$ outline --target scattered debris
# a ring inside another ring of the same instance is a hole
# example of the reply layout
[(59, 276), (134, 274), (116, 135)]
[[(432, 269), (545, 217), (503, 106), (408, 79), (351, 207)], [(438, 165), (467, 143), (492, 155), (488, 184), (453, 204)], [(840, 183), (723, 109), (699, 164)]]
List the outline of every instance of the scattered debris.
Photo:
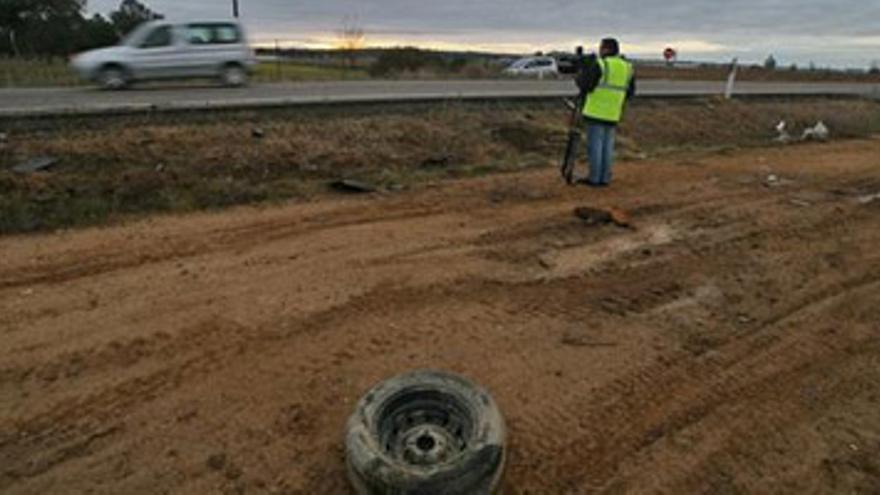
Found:
[(620, 209), (616, 208), (610, 208), (609, 211), (611, 215), (611, 220), (617, 225), (621, 227), (628, 228), (634, 228), (632, 223), (631, 218), (628, 213)]
[(261, 139), (265, 137), (265, 132), (263, 129), (259, 128), (253, 128), (251, 132), (252, 137), (256, 139)]
[(792, 139), (791, 135), (787, 132), (787, 123), (783, 120), (778, 123), (776, 127), (777, 136), (774, 140), (779, 143), (786, 144), (791, 143)]
[(446, 153), (448, 154), (440, 154), (431, 156), (426, 159), (419, 165), (423, 168), (446, 168), (452, 163), (453, 159), (453, 155)]
[(763, 185), (768, 188), (774, 188), (783, 186), (788, 185), (793, 183), (793, 181), (788, 179), (783, 178), (775, 174), (770, 174), (763, 180)]
[(858, 200), (859, 204), (864, 205), (866, 205), (878, 200), (880, 200), (880, 193), (874, 193), (876, 194), (872, 194), (859, 197)]
[(609, 342), (593, 341), (589, 340), (584, 337), (574, 336), (569, 334), (564, 336), (560, 342), (564, 345), (574, 347), (616, 347), (618, 344), (614, 342)]
[(617, 208), (601, 209), (589, 207), (577, 207), (574, 211), (575, 216), (585, 221), (586, 225), (600, 225), (613, 223), (618, 226), (626, 228), (634, 228), (628, 214), (624, 211)]
[(0, 144), (6, 144), (8, 141), (8, 134), (4, 132), (2, 133), (0, 133)]
[(556, 262), (554, 253), (545, 253), (538, 256), (538, 262), (541, 267), (548, 270), (551, 270), (555, 268), (557, 264)]
[(795, 206), (804, 207), (808, 207), (813, 205), (809, 202), (805, 200), (797, 199), (790, 199), (789, 203)]
[(825, 141), (829, 138), (830, 132), (827, 126), (821, 120), (813, 127), (805, 129), (801, 138), (802, 141), (811, 141), (809, 140)]
[(353, 193), (373, 193), (378, 190), (375, 186), (355, 180), (348, 179), (336, 180), (330, 184), (330, 187), (340, 192)]
[(164, 163), (160, 163), (155, 167), (155, 171), (158, 172), (163, 172), (165, 169), (165, 165)]
[(26, 174), (46, 170), (57, 164), (58, 160), (53, 157), (38, 157), (15, 166), (12, 170), (17, 173)]
[(227, 459), (225, 453), (221, 453), (217, 454), (214, 454), (209, 457), (206, 462), (207, 466), (213, 470), (219, 471), (225, 467)]
[(787, 124), (784, 120), (778, 123), (775, 128), (777, 135), (773, 141), (783, 144), (788, 144), (795, 141), (825, 141), (829, 139), (830, 135), (830, 130), (823, 121), (819, 121), (815, 126), (806, 128), (803, 132), (799, 139), (795, 139), (788, 131)]

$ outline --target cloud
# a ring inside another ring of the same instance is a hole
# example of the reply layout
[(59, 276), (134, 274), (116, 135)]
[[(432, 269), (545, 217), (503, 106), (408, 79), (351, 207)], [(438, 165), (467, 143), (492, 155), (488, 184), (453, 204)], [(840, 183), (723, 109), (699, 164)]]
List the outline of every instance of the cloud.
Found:
[[(618, 0), (614, 2), (588, 2), (581, 0), (447, 0), (440, 1), (386, 0), (323, 0), (319, 2), (296, 2), (289, 0), (240, 0), (243, 17), (256, 39), (330, 39), (348, 15), (358, 15), (372, 42), (383, 41), (438, 46), (465, 46), (522, 51), (571, 47), (573, 43), (593, 45), (604, 35), (616, 35), (635, 54), (653, 54), (666, 45), (677, 46), (683, 55), (726, 57), (736, 55), (763, 57), (770, 53), (789, 53), (808, 61), (813, 54), (826, 63), (866, 63), (877, 56), (880, 1), (874, 0), (726, 0), (686, 0), (682, 1)], [(151, 7), (172, 17), (189, 18), (229, 16), (232, 0), (146, 0)], [(90, 0), (92, 10), (106, 11), (115, 6), (117, 0)], [(833, 49), (829, 49), (828, 40), (833, 40)]]

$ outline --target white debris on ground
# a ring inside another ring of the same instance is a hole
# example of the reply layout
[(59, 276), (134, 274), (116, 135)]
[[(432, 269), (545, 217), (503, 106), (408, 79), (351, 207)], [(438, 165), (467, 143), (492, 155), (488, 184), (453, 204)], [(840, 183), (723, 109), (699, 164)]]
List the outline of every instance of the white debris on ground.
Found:
[(795, 139), (788, 131), (788, 125), (786, 121), (782, 120), (777, 124), (775, 128), (777, 135), (773, 141), (783, 144), (788, 144), (797, 141), (827, 141), (830, 136), (830, 130), (824, 122), (820, 121), (814, 126), (806, 128), (801, 135), (799, 139)]
[(880, 200), (880, 193), (876, 193), (874, 194), (873, 194), (862, 196), (858, 198), (858, 202), (863, 205), (866, 205), (872, 203), (872, 202)]
[(811, 140), (826, 141), (829, 137), (830, 132), (827, 126), (821, 120), (813, 127), (805, 129), (800, 140), (805, 141)]
[(774, 141), (784, 144), (789, 144), (792, 140), (791, 135), (787, 131), (787, 123), (783, 120), (776, 125), (777, 136)]

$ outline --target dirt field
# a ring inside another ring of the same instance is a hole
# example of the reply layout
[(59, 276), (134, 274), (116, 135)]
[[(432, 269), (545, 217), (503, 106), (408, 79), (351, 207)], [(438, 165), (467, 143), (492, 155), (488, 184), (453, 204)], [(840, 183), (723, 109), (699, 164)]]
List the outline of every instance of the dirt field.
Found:
[[(343, 425), (357, 398), (376, 381), (416, 367), (444, 368), (464, 373), (491, 389), (507, 417), (512, 445), (505, 494), (670, 493), (879, 493), (880, 489), (880, 202), (880, 138), (717, 154), (693, 154), (621, 164), (614, 188), (597, 191), (562, 186), (554, 171), (544, 169), (444, 183), (398, 194), (336, 199), (264, 209), (244, 207), (220, 213), (156, 218), (122, 226), (2, 239), (0, 252), (0, 492), (12, 494), (79, 493), (235, 493), (347, 494), (342, 447)], [(570, 213), (578, 205), (614, 205), (629, 210), (638, 229), (585, 226)]]

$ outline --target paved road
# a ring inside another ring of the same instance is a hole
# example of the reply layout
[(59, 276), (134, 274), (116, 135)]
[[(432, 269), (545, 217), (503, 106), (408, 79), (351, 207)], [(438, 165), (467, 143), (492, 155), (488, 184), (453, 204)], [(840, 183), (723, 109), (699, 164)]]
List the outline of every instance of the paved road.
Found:
[[(203, 86), (151, 86), (120, 92), (109, 92), (88, 88), (0, 89), (0, 117), (78, 113), (134, 112), (148, 110), (182, 110), (186, 109), (254, 107), (316, 104), (439, 100), (450, 99), (538, 98), (567, 96), (573, 93), (571, 81), (380, 81), (357, 82), (340, 82), (260, 85), (237, 89)], [(735, 93), (741, 95), (869, 95), (880, 97), (880, 84), (740, 83)], [(714, 82), (645, 80), (640, 82), (639, 95), (661, 97), (713, 95), (723, 93), (724, 83)]]

